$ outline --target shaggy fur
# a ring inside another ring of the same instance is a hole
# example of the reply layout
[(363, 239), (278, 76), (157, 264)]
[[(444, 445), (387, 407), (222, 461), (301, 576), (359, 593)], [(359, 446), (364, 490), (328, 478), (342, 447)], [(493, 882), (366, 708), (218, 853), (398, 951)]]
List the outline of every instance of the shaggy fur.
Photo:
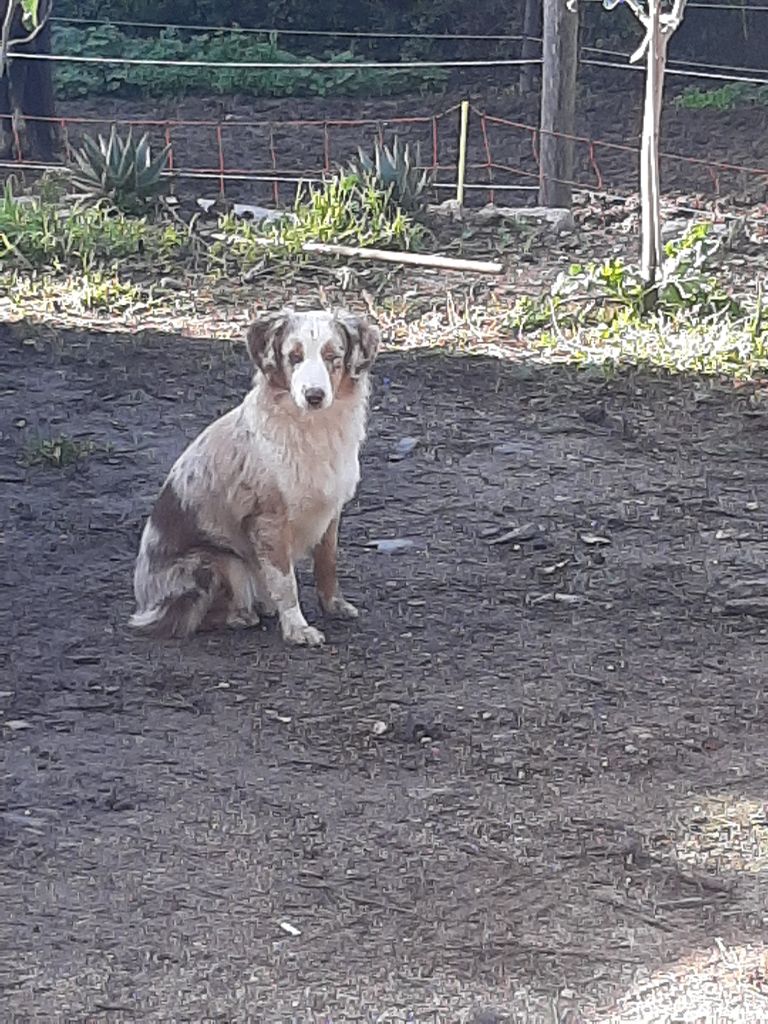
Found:
[(280, 312), (256, 321), (247, 331), (247, 348), (256, 368), (253, 387), (240, 405), (203, 430), (174, 464), (143, 532), (133, 581), (137, 608), (130, 625), (151, 635), (184, 637), (202, 629), (256, 625), (261, 613), (277, 613), (284, 638), (293, 644), (320, 645), (324, 634), (307, 624), (299, 604), (294, 567), (297, 560), (313, 553), (315, 578), (321, 606), (328, 615), (355, 619), (358, 610), (343, 598), (336, 576), (336, 548), (340, 513), (359, 483), (359, 450), (365, 434), (369, 389), (369, 371), (379, 347), (379, 331), (363, 319), (345, 312)]

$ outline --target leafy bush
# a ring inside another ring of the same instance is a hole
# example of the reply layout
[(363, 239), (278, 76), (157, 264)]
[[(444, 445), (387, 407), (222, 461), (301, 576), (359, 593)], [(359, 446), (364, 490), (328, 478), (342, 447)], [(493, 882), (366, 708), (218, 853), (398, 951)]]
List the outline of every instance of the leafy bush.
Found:
[(186, 33), (167, 28), (154, 37), (129, 36), (114, 25), (100, 25), (88, 28), (55, 27), (53, 52), (75, 56), (121, 57), (146, 60), (286, 63), (295, 64), (296, 68), (253, 69), (176, 66), (62, 63), (55, 68), (56, 93), (64, 99), (110, 93), (122, 95), (179, 96), (190, 93), (229, 94), (237, 93), (277, 97), (296, 95), (388, 95), (398, 91), (439, 89), (448, 76), (443, 69), (416, 69), (400, 72), (367, 68), (349, 68), (344, 66), (358, 59), (351, 50), (321, 58), (339, 66), (332, 69), (301, 68), (309, 59), (278, 47), (276, 39), (232, 32)]
[(98, 447), (93, 440), (72, 438), (62, 435), (50, 438), (40, 438), (27, 444), (20, 460), (21, 464), (27, 467), (44, 466), (60, 469), (77, 463), (89, 457), (97, 451)]

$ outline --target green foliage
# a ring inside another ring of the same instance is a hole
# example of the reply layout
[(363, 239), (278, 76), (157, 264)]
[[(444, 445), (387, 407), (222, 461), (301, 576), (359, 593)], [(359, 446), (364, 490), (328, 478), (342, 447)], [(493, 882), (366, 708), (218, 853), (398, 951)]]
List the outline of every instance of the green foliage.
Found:
[(418, 147), (414, 150), (395, 135), (391, 148), (386, 146), (380, 139), (376, 141), (372, 158), (359, 148), (358, 155), (349, 165), (349, 170), (360, 185), (374, 188), (387, 197), (390, 204), (410, 213), (418, 212), (426, 203), (426, 191), (432, 180), (432, 173), (427, 169), (420, 169), (420, 155)]
[(287, 63), (297, 67), (252, 69), (217, 67), (63, 63), (55, 68), (55, 83), (58, 96), (65, 99), (93, 95), (117, 94), (123, 96), (180, 96), (192, 93), (219, 94), (245, 94), (276, 97), (299, 95), (322, 96), (332, 94), (379, 96), (419, 89), (427, 91), (441, 88), (448, 75), (443, 69), (412, 69), (405, 72), (344, 67), (359, 58), (350, 50), (319, 58), (334, 63), (333, 69), (302, 68), (302, 64), (313, 58), (300, 57), (279, 47), (276, 38), (236, 32), (186, 33), (169, 28), (152, 37), (128, 35), (113, 25), (103, 24), (83, 29), (56, 26), (54, 34), (54, 52), (80, 56), (122, 57), (136, 59), (247, 63)]
[(586, 266), (575, 264), (558, 277), (545, 299), (520, 299), (510, 315), (510, 325), (517, 333), (537, 335), (539, 347), (580, 362), (647, 364), (672, 370), (745, 375), (768, 370), (768, 330), (761, 295), (752, 298), (737, 295), (718, 278), (715, 266), (723, 241), (711, 237), (710, 224), (696, 224), (679, 240), (666, 244), (657, 305), (651, 316), (644, 311), (644, 288), (638, 269), (616, 259)]
[(733, 82), (714, 89), (703, 89), (696, 87), (688, 87), (674, 99), (675, 104), (679, 109), (728, 111), (748, 105), (768, 106), (768, 86), (739, 82)]
[[(665, 250), (666, 258), (661, 267), (656, 312), (670, 316), (683, 313), (699, 317), (725, 312), (737, 315), (741, 312), (738, 303), (712, 273), (710, 268), (722, 245), (721, 240), (710, 238), (710, 224), (703, 223), (694, 226), (679, 241), (667, 243)], [(560, 300), (578, 296), (607, 300), (605, 308), (627, 307), (634, 316), (641, 317), (644, 311), (645, 289), (638, 268), (626, 266), (621, 259), (613, 259), (600, 264), (572, 265), (566, 273), (559, 276), (553, 289), (553, 297)]]
[(131, 129), (125, 137), (121, 137), (113, 126), (108, 138), (99, 135), (97, 140), (85, 135), (81, 149), (74, 154), (75, 162), (70, 171), (72, 183), (80, 194), (91, 201), (107, 200), (123, 212), (136, 212), (159, 195), (165, 185), (162, 174), (166, 166), (170, 146), (166, 145), (153, 159), (147, 133), (135, 141)]
[(91, 440), (85, 440), (70, 438), (62, 435), (51, 438), (42, 438), (29, 442), (25, 448), (20, 461), (22, 465), (29, 467), (38, 466), (44, 466), (60, 469), (72, 465), (89, 457), (97, 451), (97, 445)]
[(73, 267), (85, 271), (102, 262), (112, 262), (134, 256), (144, 248), (150, 233), (146, 220), (130, 217), (98, 206), (68, 210), (36, 198), (14, 196), (10, 183), (6, 183), (0, 201), (0, 264), (14, 264), (29, 268), (50, 268), (58, 271)]
[[(95, 309), (113, 304), (120, 307), (141, 297), (123, 289), (116, 270), (155, 275), (159, 272), (177, 272), (180, 263), (205, 274), (233, 271), (239, 276), (244, 270), (268, 259), (281, 260), (303, 258), (302, 245), (309, 241), (404, 249), (418, 245), (424, 230), (392, 201), (391, 195), (346, 174), (329, 179), (320, 186), (299, 189), (293, 212), (275, 223), (255, 224), (225, 215), (214, 233), (199, 229), (196, 217), (189, 224), (170, 214), (162, 221), (129, 215), (103, 203), (94, 205), (69, 204), (57, 194), (53, 201), (37, 197), (15, 196), (8, 182), (0, 198), (0, 268), (26, 274), (41, 272), (80, 273), (82, 286), (68, 285), (68, 292), (79, 309)], [(27, 287), (16, 283), (10, 292)]]
[(279, 221), (264, 226), (238, 221), (231, 216), (223, 219), (212, 256), (226, 266), (230, 258), (240, 269), (248, 269), (270, 257), (301, 257), (303, 244), (314, 242), (408, 250), (417, 246), (423, 230), (403, 211), (393, 205), (389, 192), (384, 193), (369, 184), (361, 184), (354, 175), (340, 175), (329, 179), (320, 186), (299, 189), (292, 214)]

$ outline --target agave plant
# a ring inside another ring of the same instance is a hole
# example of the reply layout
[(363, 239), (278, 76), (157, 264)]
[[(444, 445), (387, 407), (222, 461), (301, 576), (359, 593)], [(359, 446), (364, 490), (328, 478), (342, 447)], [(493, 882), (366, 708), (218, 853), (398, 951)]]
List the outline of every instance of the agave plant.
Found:
[(160, 193), (164, 184), (162, 173), (166, 166), (170, 146), (166, 145), (160, 153), (153, 158), (151, 152), (147, 133), (135, 141), (131, 130), (122, 138), (113, 125), (108, 138), (84, 136), (82, 148), (74, 154), (75, 163), (69, 169), (72, 182), (81, 194), (91, 200), (108, 199), (118, 208), (127, 212), (136, 210)]
[(420, 169), (420, 155), (418, 145), (414, 150), (395, 135), (391, 147), (386, 146), (380, 139), (376, 141), (372, 157), (359, 148), (358, 155), (349, 165), (349, 171), (356, 176), (362, 185), (372, 185), (390, 196), (392, 202), (406, 212), (415, 212), (426, 204), (426, 191), (432, 180), (431, 170)]

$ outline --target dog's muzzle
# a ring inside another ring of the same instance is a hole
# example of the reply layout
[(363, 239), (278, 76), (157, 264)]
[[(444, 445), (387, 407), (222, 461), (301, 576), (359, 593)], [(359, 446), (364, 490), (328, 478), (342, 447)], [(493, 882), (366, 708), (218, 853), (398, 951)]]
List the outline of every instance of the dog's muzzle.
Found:
[(325, 402), (326, 398), (326, 393), (322, 388), (316, 387), (306, 388), (304, 396), (308, 408), (316, 409), (321, 408)]

